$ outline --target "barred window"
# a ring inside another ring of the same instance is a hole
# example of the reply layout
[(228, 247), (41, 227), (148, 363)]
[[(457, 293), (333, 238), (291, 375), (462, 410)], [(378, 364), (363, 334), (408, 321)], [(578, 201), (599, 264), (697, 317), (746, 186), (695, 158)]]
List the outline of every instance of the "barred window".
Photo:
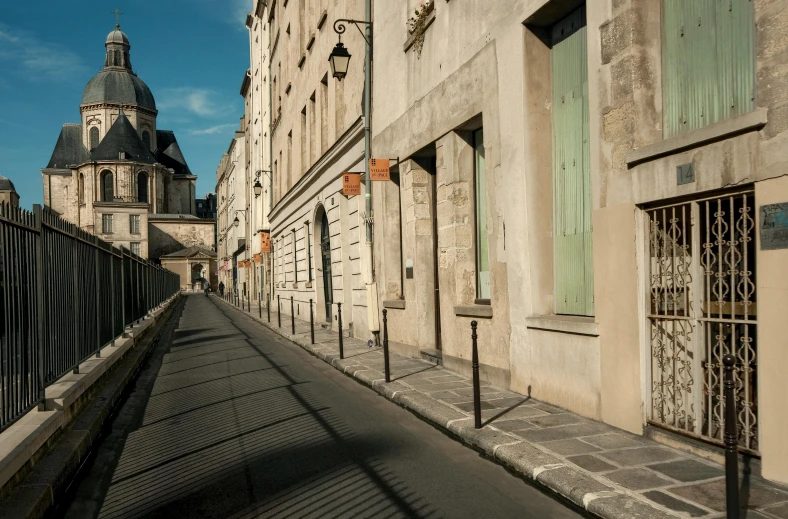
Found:
[(130, 220), (129, 225), (131, 234), (140, 234), (140, 215), (130, 215)]
[(131, 242), (130, 245), (130, 249), (132, 253), (138, 256), (142, 255), (141, 254), (141, 244), (138, 242)]
[(102, 217), (102, 232), (106, 234), (107, 233), (114, 233), (113, 218), (113, 214), (103, 214)]

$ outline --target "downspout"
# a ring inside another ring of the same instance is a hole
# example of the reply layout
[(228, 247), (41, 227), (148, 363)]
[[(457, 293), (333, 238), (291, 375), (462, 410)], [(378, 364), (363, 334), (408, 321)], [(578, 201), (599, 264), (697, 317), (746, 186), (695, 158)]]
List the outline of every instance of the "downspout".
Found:
[[(268, 211), (269, 215), (273, 206), (274, 187), (273, 182), (273, 104), (272, 71), (272, 28), (269, 21), (268, 26), (269, 37), (268, 72), (269, 98), (269, 129), (268, 133), (269, 141), (269, 203)], [(268, 254), (269, 271), (270, 275), (268, 277), (269, 293), (271, 299), (273, 296), (273, 285), (274, 281), (273, 272), (273, 256), (270, 251)], [(271, 229), (270, 220), (267, 213), (265, 219), (269, 233), (269, 244), (270, 242), (270, 233)], [(269, 251), (274, 246), (271, 245)]]
[(364, 274), (365, 279), (369, 328), (376, 336), (379, 331), (377, 289), (373, 274), (373, 254), (372, 185), (369, 166), (371, 155), (371, 139), (372, 59), (372, 0), (365, 0), (365, 26), (366, 48), (365, 56), (364, 113), (365, 148), (365, 182), (366, 250)]

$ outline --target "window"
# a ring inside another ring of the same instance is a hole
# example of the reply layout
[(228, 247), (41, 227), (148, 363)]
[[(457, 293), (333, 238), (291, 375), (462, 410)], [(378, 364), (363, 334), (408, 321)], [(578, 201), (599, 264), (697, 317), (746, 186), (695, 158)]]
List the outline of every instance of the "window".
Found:
[(476, 242), (477, 300), (490, 300), (490, 277), (487, 222), (487, 202), (486, 177), (483, 130), (479, 129), (473, 133), (475, 181), (475, 200)]
[(141, 219), (140, 215), (130, 215), (129, 220), (129, 226), (131, 234), (140, 234), (140, 219)]
[(102, 201), (106, 202), (110, 202), (114, 201), (114, 193), (113, 176), (112, 172), (108, 171), (104, 171), (101, 176)]
[(84, 195), (85, 182), (84, 178), (84, 174), (80, 173), (79, 179), (78, 192), (78, 198), (80, 206), (85, 204)]
[(113, 214), (102, 214), (102, 233), (109, 234), (114, 232), (113, 218)]
[(296, 283), (298, 282), (298, 278), (297, 251), (296, 246), (297, 248), (297, 243), (296, 232), (295, 227), (292, 231), (292, 248), (293, 260), (294, 282)]
[(90, 150), (94, 149), (98, 146), (99, 142), (99, 131), (98, 127), (94, 126), (89, 129), (89, 136)]
[(131, 242), (130, 245), (130, 249), (132, 253), (138, 256), (142, 255), (141, 254), (141, 243), (137, 242)]
[(150, 150), (151, 146), (151, 144), (150, 133), (146, 130), (142, 132), (142, 139), (147, 148)]
[(587, 59), (587, 37), (585, 11), (582, 6), (552, 27), (551, 34), (553, 46), (551, 50), (553, 154), (552, 158), (553, 198), (554, 294), (555, 314), (594, 316), (591, 211), (589, 125)]
[(307, 246), (307, 255), (308, 263), (307, 267), (308, 271), (308, 282), (312, 283), (313, 279), (312, 268), (311, 248), (310, 225), (308, 221), (305, 224), (305, 238)]
[(140, 172), (137, 177), (137, 194), (138, 202), (143, 203), (148, 203), (148, 175), (144, 172)]
[(664, 137), (668, 138), (746, 113), (754, 109), (755, 84), (754, 17), (752, 0), (732, 0), (709, 2), (689, 2), (682, 0), (663, 0), (663, 47), (662, 52)]

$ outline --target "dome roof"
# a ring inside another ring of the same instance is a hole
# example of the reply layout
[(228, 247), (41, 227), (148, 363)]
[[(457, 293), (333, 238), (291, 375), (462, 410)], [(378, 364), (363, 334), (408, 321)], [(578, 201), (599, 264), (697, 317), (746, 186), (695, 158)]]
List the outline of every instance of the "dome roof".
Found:
[(129, 46), (129, 41), (125, 33), (121, 31), (117, 26), (116, 29), (109, 33), (106, 40), (106, 44), (120, 44), (124, 45)]
[(14, 185), (9, 179), (3, 176), (0, 176), (0, 191), (12, 191), (16, 192)]
[(151, 91), (145, 83), (130, 71), (122, 69), (104, 69), (91, 79), (86, 86), (83, 93), (82, 104), (101, 103), (112, 103), (134, 105), (151, 110), (156, 110), (155, 100)]

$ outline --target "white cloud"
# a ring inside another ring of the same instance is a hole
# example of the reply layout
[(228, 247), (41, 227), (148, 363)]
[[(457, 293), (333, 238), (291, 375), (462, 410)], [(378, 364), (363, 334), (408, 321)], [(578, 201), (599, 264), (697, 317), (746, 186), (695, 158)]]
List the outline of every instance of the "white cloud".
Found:
[(229, 124), (225, 124), (214, 126), (208, 128), (197, 130), (191, 130), (188, 132), (192, 135), (212, 135), (217, 134), (223, 131), (234, 127), (238, 127), (238, 123), (233, 123)]
[(210, 118), (219, 115), (223, 115), (228, 111), (234, 111), (232, 104), (225, 101), (214, 91), (209, 89), (189, 87), (172, 88), (164, 89), (160, 95), (157, 104), (161, 111), (176, 111), (180, 110), (185, 111), (203, 118)]
[(84, 76), (88, 69), (82, 59), (75, 53), (44, 41), (29, 33), (13, 29), (0, 23), (0, 62), (7, 63), (12, 71), (26, 78), (36, 81), (55, 79), (63, 80), (67, 78)]

